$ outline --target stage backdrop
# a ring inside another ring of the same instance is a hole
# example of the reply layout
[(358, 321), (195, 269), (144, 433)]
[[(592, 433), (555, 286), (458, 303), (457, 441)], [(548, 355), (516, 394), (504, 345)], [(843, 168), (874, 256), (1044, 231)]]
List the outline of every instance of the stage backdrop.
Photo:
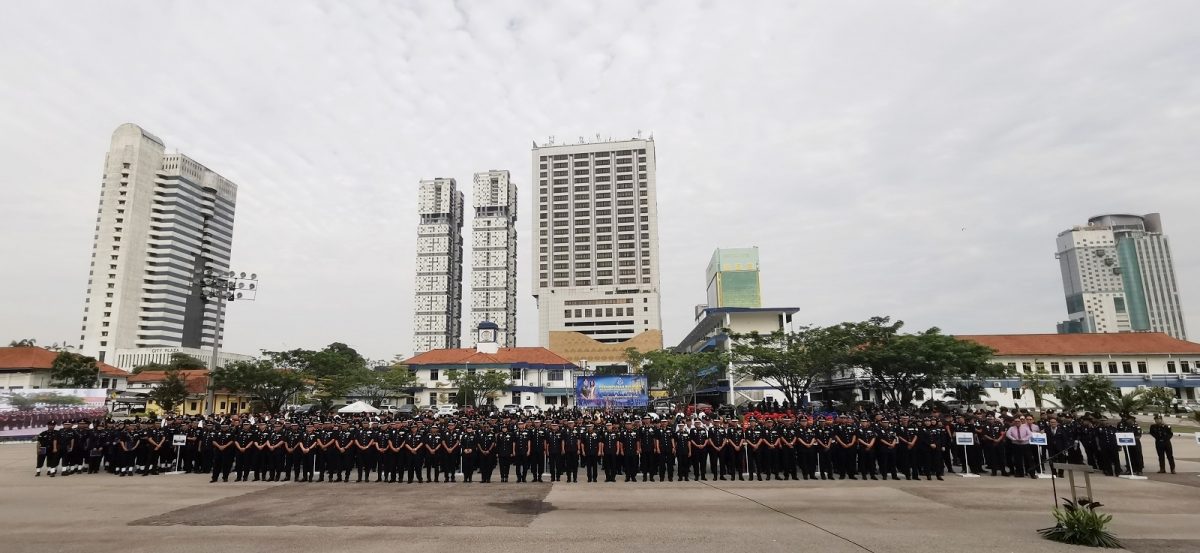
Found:
[(576, 380), (576, 388), (575, 393), (576, 405), (581, 408), (621, 408), (646, 407), (648, 403), (647, 398), (648, 388), (647, 377), (638, 375), (616, 375), (614, 376), (595, 376), (581, 377)]

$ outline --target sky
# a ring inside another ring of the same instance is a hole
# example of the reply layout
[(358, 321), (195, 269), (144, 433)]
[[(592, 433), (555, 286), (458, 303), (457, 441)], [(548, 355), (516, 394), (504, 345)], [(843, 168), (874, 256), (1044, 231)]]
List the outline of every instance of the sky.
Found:
[(243, 353), (347, 343), (375, 360), (411, 353), (417, 184), (422, 178), (451, 177), (466, 185), (478, 170), (509, 169), (519, 188), (518, 345), (537, 345), (536, 305), (531, 295), (531, 144), (591, 137), (653, 136), (656, 144), (663, 320), (666, 345), (674, 345), (693, 327), (693, 305), (705, 302), (705, 267), (715, 247), (760, 247), (764, 304), (799, 308), (796, 324), (828, 324), (889, 314), (913, 330), (936, 326), (954, 334), (1048, 333), (1066, 314), (1054, 237), (1096, 214), (1160, 212), (1172, 245), (1188, 328), (1200, 339), (1200, 154), (1200, 4), (1193, 2), (835, 2), (635, 1), (225, 2), (0, 2), (0, 313), (0, 338), (78, 343), (103, 161), (113, 129), (131, 121), (239, 185), (232, 268), (260, 274), (262, 290), (256, 300), (229, 307), (225, 350)]

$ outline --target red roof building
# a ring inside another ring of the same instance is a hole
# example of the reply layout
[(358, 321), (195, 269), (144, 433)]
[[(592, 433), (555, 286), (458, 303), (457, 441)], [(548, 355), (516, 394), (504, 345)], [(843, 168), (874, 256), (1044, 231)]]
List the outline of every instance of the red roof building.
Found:
[[(38, 347), (2, 347), (0, 351), (0, 389), (43, 389), (53, 387), (50, 375), (54, 360), (60, 353)], [(119, 390), (124, 389), (130, 373), (102, 362), (96, 362), (98, 369), (97, 387)]]

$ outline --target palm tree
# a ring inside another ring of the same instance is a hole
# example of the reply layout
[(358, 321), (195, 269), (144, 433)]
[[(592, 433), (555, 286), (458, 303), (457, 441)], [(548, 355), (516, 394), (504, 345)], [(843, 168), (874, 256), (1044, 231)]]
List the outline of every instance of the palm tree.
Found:
[(1110, 411), (1116, 413), (1123, 418), (1128, 417), (1140, 410), (1146, 405), (1147, 401), (1144, 390), (1136, 390), (1131, 393), (1126, 395), (1120, 395), (1119, 392), (1111, 397), (1108, 407)]
[(1057, 385), (1044, 368), (1038, 368), (1035, 373), (1027, 374), (1022, 374), (1020, 378), (1022, 389), (1028, 390), (1034, 397), (1035, 407), (1040, 410), (1043, 408), (1044, 396), (1053, 392), (1057, 389)]
[(946, 392), (945, 395), (953, 397), (960, 401), (969, 409), (974, 406), (982, 403), (982, 398), (987, 394), (985, 389), (979, 382), (959, 382), (954, 384), (954, 388)]

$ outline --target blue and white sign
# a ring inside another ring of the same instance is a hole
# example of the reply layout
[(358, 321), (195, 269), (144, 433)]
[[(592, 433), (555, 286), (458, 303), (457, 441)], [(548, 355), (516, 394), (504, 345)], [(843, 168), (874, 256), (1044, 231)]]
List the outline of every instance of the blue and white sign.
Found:
[(955, 432), (955, 444), (959, 446), (968, 446), (975, 445), (975, 436), (973, 432)]
[(1047, 435), (1044, 433), (1035, 433), (1030, 433), (1030, 445), (1043, 446), (1048, 445)]
[(1115, 434), (1118, 447), (1135, 446), (1136, 444), (1136, 439), (1134, 433), (1130, 432), (1118, 432)]

